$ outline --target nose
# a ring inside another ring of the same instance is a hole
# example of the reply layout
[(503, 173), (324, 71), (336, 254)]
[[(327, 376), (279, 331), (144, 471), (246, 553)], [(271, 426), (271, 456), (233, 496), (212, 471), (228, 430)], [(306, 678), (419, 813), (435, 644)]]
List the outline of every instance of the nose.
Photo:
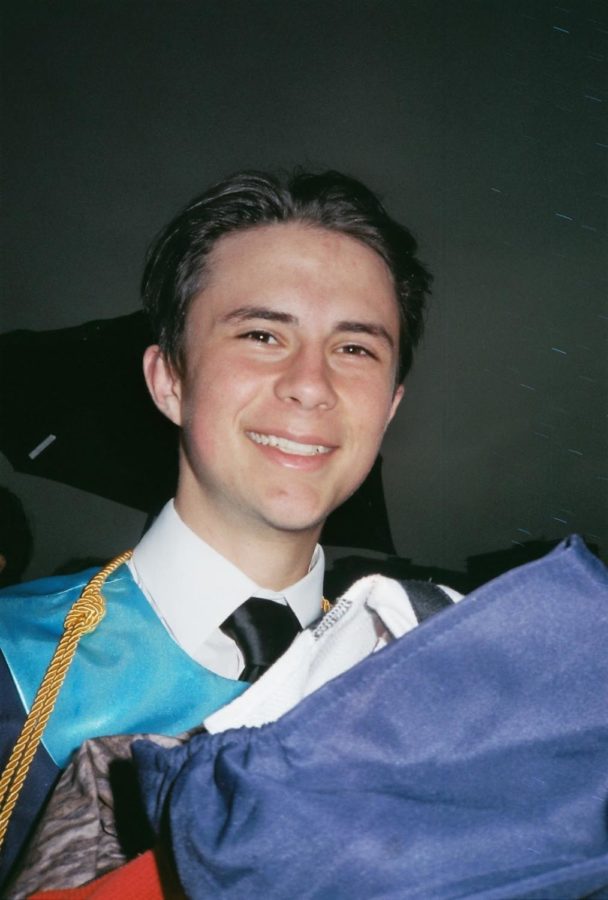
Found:
[(299, 404), (302, 409), (331, 408), (335, 405), (337, 398), (332, 379), (332, 375), (330, 367), (323, 351), (310, 347), (300, 347), (298, 351), (291, 356), (275, 384), (275, 391), (280, 400)]

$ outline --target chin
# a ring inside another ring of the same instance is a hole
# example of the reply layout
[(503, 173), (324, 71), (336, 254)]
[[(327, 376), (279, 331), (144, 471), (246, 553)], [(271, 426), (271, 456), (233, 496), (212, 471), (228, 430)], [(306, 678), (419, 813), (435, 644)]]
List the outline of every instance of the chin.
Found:
[(320, 498), (290, 496), (279, 503), (275, 503), (268, 507), (263, 515), (266, 523), (278, 531), (289, 533), (313, 533), (320, 534), (323, 524), (332, 511), (344, 501), (340, 499), (334, 503), (321, 502)]
[(302, 534), (306, 533), (309, 534), (315, 532), (320, 533), (326, 517), (322, 516), (286, 515), (273, 515), (266, 518), (267, 524), (277, 531), (285, 533)]
[(262, 511), (262, 517), (266, 523), (276, 530), (283, 532), (307, 532), (320, 531), (328, 514), (324, 507), (310, 505), (306, 506), (295, 499), (288, 503), (277, 505)]

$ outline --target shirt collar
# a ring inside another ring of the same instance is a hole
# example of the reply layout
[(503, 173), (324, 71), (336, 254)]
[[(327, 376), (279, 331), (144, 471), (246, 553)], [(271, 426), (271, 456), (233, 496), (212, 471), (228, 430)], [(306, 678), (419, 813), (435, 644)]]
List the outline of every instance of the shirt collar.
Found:
[(138, 584), (151, 601), (177, 640), (185, 649), (200, 644), (239, 606), (252, 595), (288, 603), (303, 628), (309, 625), (321, 615), (324, 569), (324, 554), (319, 544), (315, 548), (308, 573), (293, 585), (278, 593), (262, 588), (193, 532), (181, 519), (175, 509), (173, 501), (169, 501), (135, 548), (130, 567)]

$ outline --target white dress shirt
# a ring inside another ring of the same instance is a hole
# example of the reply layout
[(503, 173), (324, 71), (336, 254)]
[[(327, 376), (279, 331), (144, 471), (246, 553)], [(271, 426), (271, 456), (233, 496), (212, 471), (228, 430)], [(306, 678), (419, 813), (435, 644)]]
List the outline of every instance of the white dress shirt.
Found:
[(261, 587), (194, 533), (181, 519), (170, 500), (135, 548), (128, 565), (136, 582), (177, 644), (194, 659), (212, 671), (225, 677), (238, 678), (245, 662), (236, 644), (219, 629), (220, 624), (236, 609), (251, 596), (269, 599), (290, 606), (304, 629), (321, 616), (324, 569), (324, 554), (319, 544), (315, 548), (308, 573), (297, 583), (278, 593)]

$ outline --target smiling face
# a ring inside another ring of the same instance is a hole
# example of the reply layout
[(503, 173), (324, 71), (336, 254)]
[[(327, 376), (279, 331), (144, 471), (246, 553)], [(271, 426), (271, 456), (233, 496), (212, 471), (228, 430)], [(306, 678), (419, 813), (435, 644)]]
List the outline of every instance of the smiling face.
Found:
[(177, 508), (186, 523), (225, 555), (237, 533), (240, 539), (276, 533), (298, 534), (314, 543), (328, 514), (354, 492), (371, 468), (386, 428), (402, 397), (402, 387), (395, 389), (399, 333), (398, 311), (391, 276), (383, 260), (372, 249), (343, 234), (297, 223), (264, 226), (223, 236), (210, 254), (207, 284), (188, 311), (184, 349), (185, 371), (178, 377), (156, 347), (148, 348), (145, 359), (146, 378), (158, 407), (182, 428)]

